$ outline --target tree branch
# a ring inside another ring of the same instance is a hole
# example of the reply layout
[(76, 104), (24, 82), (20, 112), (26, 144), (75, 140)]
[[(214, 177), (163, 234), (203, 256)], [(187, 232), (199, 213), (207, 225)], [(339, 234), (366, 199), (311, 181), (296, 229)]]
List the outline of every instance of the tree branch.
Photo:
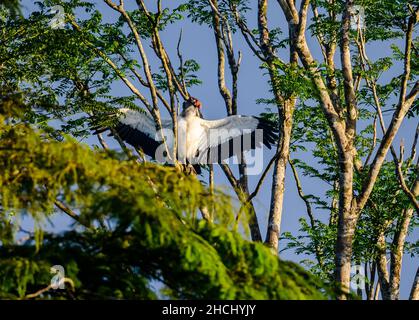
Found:
[[(288, 161), (291, 167), (296, 185), (299, 196), (304, 202), (306, 207), (306, 211), (310, 221), (310, 225), (313, 231), (316, 230), (316, 225), (315, 221), (310, 202), (307, 197), (303, 192), (301, 182), (299, 178), (298, 173), (296, 169), (294, 164), (290, 158)], [(320, 246), (315, 237), (314, 240), (313, 239), (316, 254), (316, 258), (319, 264), (319, 266), (323, 271), (324, 269), (324, 265), (322, 257), (322, 251)]]
[(55, 200), (54, 203), (57, 208), (58, 208), (70, 217), (76, 221), (81, 225), (88, 229), (92, 229), (93, 228), (89, 225), (81, 221), (80, 216), (78, 215), (67, 206), (65, 204), (58, 200)]
[(247, 200), (247, 202), (250, 202), (258, 193), (266, 177), (272, 166), (278, 158), (279, 154), (279, 152), (277, 152), (271, 159), (266, 167), (259, 180), (254, 190), (249, 196)]
[[(41, 289), (34, 293), (26, 295), (25, 298), (26, 299), (30, 299), (38, 297), (44, 293), (52, 289), (54, 289), (52, 284), (51, 284), (46, 287)], [(63, 283), (63, 284), (68, 283), (70, 286), (72, 291), (74, 291), (75, 287), (73, 280), (70, 278), (65, 277), (61, 279), (60, 284)]]
[(346, 130), (348, 138), (351, 142), (355, 137), (356, 133), (357, 109), (356, 94), (355, 94), (353, 78), (352, 73), (352, 64), (350, 52), (350, 43), (351, 11), (354, 2), (355, 1), (351, 0), (346, 1), (346, 3), (342, 23), (341, 52), (341, 59), (342, 69), (344, 81), (344, 88), (346, 107), (347, 111), (346, 124)]
[(207, 0), (212, 9), (212, 13), (213, 27), (216, 45), (217, 49), (218, 63), (217, 69), (218, 71), (218, 82), (219, 90), (225, 102), (228, 115), (232, 115), (232, 99), (231, 94), (226, 85), (225, 80), (225, 61), (223, 40), (223, 36), (220, 25), (221, 21), (221, 15), (217, 8), (218, 4), (217, 0)]
[(382, 140), (378, 150), (360, 194), (357, 198), (357, 211), (359, 215), (365, 205), (368, 198), (372, 191), (374, 185), (377, 178), (386, 155), (399, 128), (407, 112), (413, 103), (419, 91), (419, 83), (416, 82), (410, 93), (406, 96), (406, 91), (408, 80), (410, 77), (410, 67), (412, 42), (412, 38), (414, 27), (417, 21), (417, 13), (409, 18), (408, 27), (406, 34), (405, 48), (404, 71), (402, 78), (400, 97), (396, 111), (394, 112), (392, 120)]
[(409, 300), (419, 300), (419, 267), (418, 267), (414, 280), (412, 286), (409, 298)]
[(388, 151), (397, 132), (400, 127), (403, 120), (407, 112), (412, 104), (418, 93), (419, 89), (419, 83), (417, 82), (412, 90), (405, 100), (404, 104), (398, 106), (396, 111), (393, 116), (391, 123), (382, 140), (373, 162), (367, 178), (363, 186), (362, 190), (360, 194), (357, 198), (357, 209), (358, 215), (365, 205), (367, 200), (370, 195)]

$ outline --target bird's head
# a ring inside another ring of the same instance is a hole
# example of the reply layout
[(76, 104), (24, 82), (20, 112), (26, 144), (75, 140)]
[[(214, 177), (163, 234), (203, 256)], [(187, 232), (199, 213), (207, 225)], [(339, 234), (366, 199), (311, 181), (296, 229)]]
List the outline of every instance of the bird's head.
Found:
[(184, 117), (188, 115), (200, 116), (200, 109), (202, 105), (200, 101), (197, 99), (193, 97), (191, 97), (183, 103), (183, 109), (182, 116), (184, 116)]
[(193, 97), (189, 97), (191, 98), (189, 99), (193, 106), (196, 108), (200, 109), (202, 105), (200, 101), (197, 99)]

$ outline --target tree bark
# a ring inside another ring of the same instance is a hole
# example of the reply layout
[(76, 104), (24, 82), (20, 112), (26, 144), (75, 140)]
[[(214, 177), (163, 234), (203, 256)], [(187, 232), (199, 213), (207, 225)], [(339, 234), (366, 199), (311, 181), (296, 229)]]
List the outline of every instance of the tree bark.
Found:
[(377, 270), (375, 261), (374, 263), (370, 264), (370, 280), (369, 278), (370, 283), (368, 285), (367, 296), (367, 300), (374, 300), (374, 294), (375, 296), (374, 287), (376, 275), (376, 270)]
[(390, 296), (390, 291), (389, 276), (387, 268), (386, 245), (385, 236), (383, 232), (378, 237), (377, 243), (379, 250), (379, 254), (377, 260), (377, 266), (378, 276), (382, 298), (384, 300), (390, 300), (391, 294)]
[[(278, 249), (280, 233), (280, 227), (282, 218), (285, 183), (286, 169), (289, 157), (289, 147), (291, 140), (293, 113), (296, 101), (294, 97), (284, 97), (278, 84), (277, 75), (277, 67), (274, 62), (279, 60), (274, 51), (270, 42), (267, 15), (268, 0), (258, 0), (258, 24), (260, 39), (260, 47), (268, 68), (273, 93), (278, 110), (280, 138), (278, 142), (277, 152), (278, 156), (275, 163), (271, 193), (271, 199), (267, 231), (265, 243), (268, 247), (272, 248), (273, 252), (278, 253)], [(295, 45), (297, 38), (297, 24), (289, 24), (289, 36), (291, 40), (290, 53), (290, 65), (296, 65), (298, 57)]]
[[(233, 47), (231, 31), (226, 20), (218, 10), (218, 0), (208, 0), (212, 10), (212, 22), (217, 52), (218, 63), (217, 70), (217, 75), (219, 91), (225, 103), (227, 113), (229, 116), (237, 114), (237, 97), (238, 91), (237, 87), (238, 75), (241, 57), (240, 51), (238, 60), (236, 60)], [(255, 208), (252, 202), (248, 200), (250, 196), (248, 184), (247, 166), (242, 152), (241, 157), (241, 162), (238, 166), (240, 178), (236, 179), (231, 170), (227, 165), (222, 165), (221, 167), (227, 178), (234, 189), (239, 199), (242, 204), (248, 206), (249, 220), (249, 227), (252, 240), (261, 242), (262, 238)], [(229, 66), (232, 78), (232, 93), (227, 86), (225, 79), (225, 49), (227, 53)]]
[[(344, 293), (349, 293), (352, 250), (352, 244), (354, 236), (357, 219), (357, 216), (352, 206), (353, 200), (353, 159), (352, 154), (346, 153), (339, 155), (340, 161), (340, 175), (339, 202), (338, 225), (337, 237), (335, 255), (335, 280), (340, 284)], [(345, 299), (344, 294), (340, 298)]]
[(291, 139), (292, 125), (293, 106), (291, 101), (286, 101), (284, 105), (284, 118), (282, 122), (282, 126), (281, 135), (278, 147), (278, 157), (275, 163), (272, 186), (270, 210), (268, 223), (268, 227), (265, 242), (273, 251), (278, 252), (278, 245), (280, 233), (280, 228), (282, 216), (285, 185), (286, 168), (289, 157), (289, 147)]
[[(390, 300), (398, 300), (400, 293), (400, 283), (405, 241), (407, 236), (410, 223), (415, 210), (414, 208), (408, 208), (404, 210), (404, 211), (398, 223), (396, 234), (395, 233), (392, 248), (390, 255), (391, 262), (390, 273)], [(419, 177), (417, 177), (414, 185), (412, 191), (412, 192), (416, 198), (419, 194)]]
[[(338, 148), (339, 160), (339, 200), (338, 229), (336, 245), (335, 262), (335, 280), (341, 284), (344, 293), (349, 293), (352, 251), (352, 246), (357, 220), (357, 215), (355, 210), (353, 201), (354, 197), (353, 192), (354, 156), (354, 140), (356, 133), (356, 129), (357, 111), (355, 93), (353, 85), (352, 69), (350, 51), (350, 40), (349, 36), (350, 24), (350, 10), (353, 4), (353, 0), (347, 0), (343, 16), (341, 46), (341, 60), (343, 72), (345, 101), (347, 113), (345, 130), (346, 140), (345, 148)], [(345, 299), (344, 294), (340, 298)]]
[(416, 274), (411, 290), (410, 296), (409, 299), (412, 300), (419, 300), (419, 269), (418, 267)]

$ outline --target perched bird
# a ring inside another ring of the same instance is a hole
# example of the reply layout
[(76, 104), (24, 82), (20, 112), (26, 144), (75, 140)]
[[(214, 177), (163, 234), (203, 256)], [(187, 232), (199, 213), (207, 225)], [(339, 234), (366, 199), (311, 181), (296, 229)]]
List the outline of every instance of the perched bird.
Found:
[[(240, 157), (241, 153), (253, 149), (260, 147), (264, 144), (269, 149), (275, 144), (278, 138), (278, 130), (274, 122), (259, 117), (236, 115), (217, 120), (206, 120), (202, 118), (200, 110), (202, 105), (198, 99), (192, 97), (183, 103), (183, 110), (178, 118), (177, 153), (178, 161), (196, 166), (214, 163), (220, 163), (234, 156)], [(122, 140), (137, 148), (141, 148), (144, 153), (156, 160), (161, 161), (168, 158), (167, 151), (171, 154), (173, 150), (174, 140), (172, 135), (173, 125), (171, 120), (162, 120), (162, 128), (165, 139), (164, 145), (161, 132), (157, 132), (154, 120), (151, 116), (143, 112), (124, 108), (119, 110), (117, 123), (113, 129)], [(95, 133), (100, 133), (110, 128), (96, 128)]]

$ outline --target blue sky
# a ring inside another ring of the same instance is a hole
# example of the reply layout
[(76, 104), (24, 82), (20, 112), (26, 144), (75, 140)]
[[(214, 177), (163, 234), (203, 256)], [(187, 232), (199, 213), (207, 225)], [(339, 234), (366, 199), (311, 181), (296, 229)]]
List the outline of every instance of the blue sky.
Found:
[[(197, 74), (203, 84), (190, 90), (191, 94), (203, 102), (202, 113), (206, 119), (214, 119), (227, 116), (223, 100), (218, 90), (217, 79), (217, 59), (213, 33), (208, 27), (195, 24), (186, 19), (168, 27), (162, 34), (162, 39), (169, 54), (173, 59), (176, 66), (176, 47), (179, 34), (181, 29), (183, 30), (182, 50), (184, 59), (193, 58), (200, 64), (201, 68)], [(268, 79), (264, 71), (260, 69), (260, 63), (247, 46), (239, 33), (233, 38), (236, 52), (241, 50), (243, 57), (239, 74), (238, 105), (239, 114), (250, 115), (257, 115), (265, 111), (265, 106), (255, 104), (258, 98), (270, 98)], [(291, 170), (287, 168), (285, 196), (281, 232), (289, 231), (294, 234), (298, 234), (299, 224), (298, 219), (306, 216), (305, 206), (303, 202), (298, 196)], [(271, 186), (271, 173), (265, 181), (263, 187), (254, 201), (263, 237), (265, 236), (269, 210)], [(418, 258), (413, 259), (405, 255), (402, 272), (401, 297), (407, 299), (418, 263)], [(323, 197), (327, 186), (319, 180), (304, 177), (300, 174), (305, 194), (315, 194)], [(269, 27), (280, 27), (286, 33), (285, 19), (276, 1), (271, 1), (269, 11)], [(405, 121), (395, 140), (396, 147), (402, 136), (405, 140), (406, 145), (410, 147), (413, 132), (416, 126), (417, 119), (411, 119)], [(373, 60), (390, 54), (390, 42), (377, 42), (367, 48), (368, 57)], [(98, 9), (104, 14), (105, 21), (114, 21), (117, 15), (101, 1), (97, 0), (96, 4)], [(68, 227), (70, 221), (65, 217), (60, 215), (53, 219), (55, 231)], [(131, 95), (130, 91), (121, 83), (116, 83), (112, 90), (115, 95)], [(221, 171), (216, 167), (215, 174), (217, 184), (229, 188), (228, 182)], [(299, 262), (308, 257), (298, 256), (288, 250), (281, 254), (282, 258)], [(300, 152), (291, 156), (316, 164), (316, 159), (312, 158), (309, 152)], [(309, 44), (316, 58), (321, 59), (320, 50), (315, 39), (309, 38)], [(401, 65), (395, 65), (382, 79), (386, 80), (402, 72)], [(146, 48), (149, 56), (152, 69), (156, 70), (158, 63), (150, 48)], [(25, 12), (33, 11), (34, 6), (33, 1), (22, 1)], [(257, 28), (256, 16), (254, 12), (248, 19), (250, 27)], [(328, 219), (327, 212), (315, 211), (316, 217), (321, 220)], [(260, 176), (250, 177), (250, 190), (254, 189)], [(265, 164), (272, 157), (274, 152), (264, 149), (264, 156)], [(162, 5), (174, 7), (184, 1), (166, 1)], [(146, 5), (154, 11), (155, 1), (145, 0)], [(278, 53), (283, 59), (287, 59), (288, 55), (287, 50), (283, 50)], [(128, 8), (134, 8), (136, 1), (125, 1)], [(90, 144), (98, 144), (97, 140), (93, 137), (85, 141)], [(394, 43), (403, 49), (403, 41)], [(335, 58), (335, 63), (339, 66), (339, 53)], [(386, 124), (391, 120), (388, 113), (386, 117)], [(249, 1), (254, 5), (257, 1)], [(417, 231), (415, 235), (417, 240)]]

